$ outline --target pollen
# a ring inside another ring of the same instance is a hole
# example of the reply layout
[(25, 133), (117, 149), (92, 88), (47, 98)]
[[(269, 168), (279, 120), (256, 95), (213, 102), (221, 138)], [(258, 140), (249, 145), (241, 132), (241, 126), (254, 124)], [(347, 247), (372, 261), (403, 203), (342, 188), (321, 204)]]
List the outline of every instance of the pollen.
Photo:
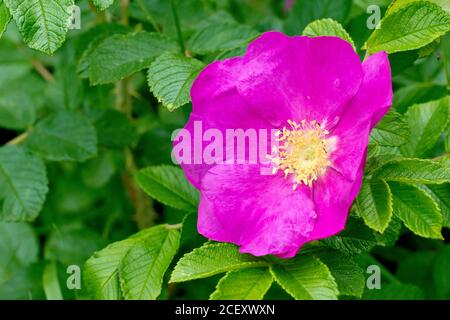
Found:
[(322, 127), (317, 121), (309, 121), (303, 120), (299, 123), (288, 119), (289, 127), (285, 127), (281, 130), (277, 131), (275, 135), (276, 137), (277, 145), (272, 148), (272, 155), (268, 156), (274, 165), (273, 170), (274, 174), (281, 170), (286, 179), (292, 179), (294, 191), (300, 185), (312, 186), (315, 181), (326, 172), (327, 167), (331, 164), (329, 158), (330, 148), (331, 150), (332, 139), (328, 139), (329, 132)]

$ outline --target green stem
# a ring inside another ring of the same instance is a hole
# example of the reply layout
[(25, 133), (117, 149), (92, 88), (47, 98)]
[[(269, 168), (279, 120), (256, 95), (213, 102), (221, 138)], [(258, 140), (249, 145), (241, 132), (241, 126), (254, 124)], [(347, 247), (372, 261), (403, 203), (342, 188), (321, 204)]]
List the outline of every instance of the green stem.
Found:
[(28, 131), (25, 132), (19, 135), (5, 144), (9, 145), (16, 145), (21, 143), (26, 140), (26, 139), (28, 136)]
[(121, 0), (121, 20), (122, 24), (127, 25), (128, 27), (129, 23), (129, 0)]
[(173, 16), (175, 23), (177, 33), (178, 37), (178, 41), (180, 46), (181, 52), (183, 54), (185, 54), (185, 47), (183, 37), (181, 30), (179, 18), (177, 11), (176, 5), (175, 4), (175, 0), (170, 0), (172, 11)]

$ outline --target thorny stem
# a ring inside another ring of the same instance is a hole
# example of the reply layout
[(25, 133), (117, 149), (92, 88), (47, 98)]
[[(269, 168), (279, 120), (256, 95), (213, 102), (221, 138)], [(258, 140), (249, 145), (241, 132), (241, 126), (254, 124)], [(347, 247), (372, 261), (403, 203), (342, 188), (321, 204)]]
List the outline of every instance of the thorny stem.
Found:
[(178, 41), (180, 46), (181, 52), (184, 56), (186, 49), (185, 51), (185, 47), (183, 37), (181, 30), (179, 18), (177, 11), (176, 5), (175, 4), (175, 0), (170, 0), (171, 7), (173, 16), (175, 23), (177, 33), (178, 37)]

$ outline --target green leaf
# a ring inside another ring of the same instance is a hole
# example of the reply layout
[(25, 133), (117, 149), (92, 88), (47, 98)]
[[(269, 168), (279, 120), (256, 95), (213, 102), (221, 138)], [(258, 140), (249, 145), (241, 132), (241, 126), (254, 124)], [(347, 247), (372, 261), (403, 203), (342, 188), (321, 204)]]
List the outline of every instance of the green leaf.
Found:
[(33, 230), (29, 224), (23, 223), (8, 223), (0, 221), (0, 282), (2, 285), (12, 277), (18, 268), (27, 266), (37, 261), (39, 248), (37, 237), (35, 235)]
[(241, 254), (236, 246), (226, 243), (214, 243), (212, 244), (206, 244), (199, 248), (195, 249), (181, 258), (176, 265), (171, 277), (170, 282), (182, 282), (196, 279), (209, 277), (218, 274), (239, 269), (259, 267), (268, 265), (269, 264), (265, 261), (248, 254)]
[(180, 233), (178, 230), (169, 228), (166, 226), (159, 226), (149, 229), (144, 238), (136, 243), (128, 251), (121, 262), (120, 267), (120, 276), (123, 293), (125, 299), (136, 300), (143, 300), (156, 299), (159, 295), (161, 291), (163, 277), (178, 249), (180, 238)]
[(383, 180), (368, 180), (363, 183), (359, 194), (356, 200), (356, 207), (358, 213), (363, 219), (368, 226), (378, 232), (383, 233), (389, 224), (392, 216), (392, 196), (388, 184)]
[[(5, 79), (5, 83), (1, 86), (0, 95), (0, 126), (5, 128), (19, 130), (27, 129), (35, 122), (37, 110), (41, 107), (43, 100), (41, 96), (44, 89), (44, 84), (37, 76), (31, 75), (24, 77), (20, 77), (17, 79)], [(6, 66), (2, 65), (1, 69), (5, 72), (15, 72)]]
[(433, 198), (433, 199), (438, 205), (442, 214), (445, 227), (450, 228), (450, 186), (449, 182), (444, 184), (434, 185), (421, 185), (420, 188)]
[(0, 287), (0, 299), (3, 300), (45, 300), (45, 295), (42, 287), (42, 277), (43, 265), (36, 263), (25, 267), (21, 267), (15, 270), (14, 274), (5, 282), (4, 281)]
[(314, 251), (311, 254), (316, 257), (326, 265), (337, 283), (338, 289), (340, 295), (361, 297), (363, 293), (365, 285), (365, 279), (363, 271), (355, 261), (349, 256), (335, 250), (321, 249), (320, 250)]
[(48, 235), (48, 238), (45, 244), (44, 255), (45, 259), (58, 261), (65, 266), (74, 265), (81, 265), (97, 250), (103, 247), (104, 241), (98, 233), (85, 227), (73, 226), (64, 226), (60, 228), (55, 226), (54, 230)]
[(77, 69), (78, 76), (84, 79), (88, 79), (89, 77), (91, 58), (93, 53), (101, 42), (113, 34), (117, 36), (120, 34), (125, 35), (130, 32), (129, 27), (120, 24), (110, 23), (108, 24), (101, 24), (94, 27), (90, 29), (85, 33), (81, 37), (78, 49), (82, 52), (81, 56), (78, 62)]
[(336, 282), (327, 266), (318, 259), (310, 256), (300, 256), (281, 264), (272, 266), (271, 271), (277, 283), (288, 293), (297, 300), (337, 300), (338, 291)]
[(157, 33), (141, 32), (123, 35), (113, 35), (101, 41), (96, 47), (89, 51), (89, 56), (83, 58), (87, 59), (89, 68), (89, 78), (92, 85), (111, 83), (115, 82), (133, 74), (151, 65), (155, 58), (164, 53), (169, 52), (177, 52), (178, 48), (177, 44)]
[(104, 300), (119, 300), (123, 298), (134, 299), (138, 297), (155, 299), (161, 290), (161, 280), (173, 256), (178, 248), (179, 231), (167, 225), (161, 225), (141, 231), (129, 238), (109, 245), (89, 258), (84, 267), (84, 282), (89, 294), (92, 298)]
[(410, 129), (408, 123), (402, 115), (398, 113), (391, 111), (383, 117), (376, 127), (372, 131), (371, 136), (371, 140), (382, 146), (394, 146), (392, 147), (400, 146), (408, 142), (410, 137)]
[(447, 245), (437, 256), (434, 264), (432, 273), (433, 277), (433, 281), (437, 297), (440, 299), (446, 299), (446, 300), (450, 299), (450, 272), (449, 274), (450, 266), (450, 245)]
[(424, 157), (435, 145), (446, 128), (449, 121), (450, 105), (450, 100), (448, 96), (443, 99), (422, 104), (418, 104), (410, 107), (405, 115), (411, 129), (411, 138), (409, 143), (401, 147), (401, 150), (404, 155), (411, 157)]
[(98, 138), (98, 143), (111, 148), (123, 148), (132, 144), (137, 138), (137, 134), (136, 130), (124, 114), (115, 110), (107, 109), (93, 122), (96, 129)]
[(153, 198), (167, 205), (181, 210), (193, 212), (197, 210), (199, 199), (199, 193), (186, 179), (183, 172), (180, 168), (171, 166), (164, 165), (162, 166), (155, 166), (140, 170), (136, 177), (136, 180), (140, 187), (149, 195)]
[(260, 34), (252, 28), (248, 26), (235, 23), (224, 23), (222, 24), (212, 24), (202, 29), (191, 37), (188, 43), (188, 49), (193, 52), (199, 54), (204, 54), (233, 49), (238, 48), (248, 43)]
[(0, 39), (1, 37), (5, 31), (10, 21), (11, 17), (11, 16), (8, 9), (3, 2), (3, 0), (0, 0)]
[(424, 295), (421, 289), (416, 286), (409, 284), (390, 284), (392, 283), (382, 285), (381, 289), (366, 290), (363, 299), (368, 300), (424, 300)]
[(428, 238), (443, 239), (441, 232), (443, 221), (442, 216), (437, 205), (429, 195), (415, 186), (401, 183), (391, 182), (390, 185), (393, 196), (393, 204), (394, 214), (403, 221), (406, 226), (417, 235)]
[(440, 6), (427, 2), (416, 2), (398, 10), (382, 19), (380, 23), (380, 28), (375, 30), (366, 42), (366, 48), (371, 53), (375, 53), (383, 50), (390, 54), (396, 52), (412, 50), (420, 48), (430, 43), (447, 32), (450, 28), (450, 17)]
[(90, 297), (101, 300), (121, 300), (123, 297), (120, 287), (119, 274), (119, 267), (122, 260), (137, 240), (136, 238), (128, 238), (128, 239), (108, 245), (107, 247), (100, 251), (95, 253), (92, 257), (88, 259), (84, 267), (84, 276), (83, 281), (89, 293)]
[(349, 14), (352, 6), (352, 0), (303, 0), (301, 1), (296, 1), (294, 6), (289, 13), (284, 25), (285, 32), (291, 35), (299, 34), (309, 23), (315, 20), (325, 18), (331, 18), (341, 23), (344, 23)]
[(219, 282), (216, 289), (212, 294), (210, 298), (212, 300), (262, 300), (264, 296), (271, 286), (273, 280), (268, 268), (251, 268), (228, 272)]
[(37, 217), (43, 206), (48, 190), (48, 183), (45, 166), (41, 159), (29, 153), (20, 147), (14, 146), (0, 147), (0, 220), (9, 221), (32, 221)]
[(387, 181), (394, 181), (410, 183), (440, 184), (450, 181), (450, 168), (440, 163), (434, 161), (422, 159), (397, 159), (387, 163), (373, 173), (373, 179), (383, 179)]
[(326, 245), (339, 251), (343, 252), (344, 254), (351, 255), (360, 254), (360, 253), (369, 251), (378, 244), (377, 236), (373, 230), (365, 226), (363, 222), (357, 219), (349, 218), (346, 226), (345, 230), (337, 235), (323, 240)]
[(327, 19), (316, 20), (307, 25), (302, 34), (305, 36), (315, 37), (318, 36), (337, 36), (350, 43), (356, 52), (356, 49), (353, 41), (350, 36), (340, 23), (332, 19), (326, 18)]
[(106, 9), (111, 6), (114, 2), (114, 0), (92, 0), (92, 2), (98, 9), (102, 11)]
[(450, 14), (450, 3), (446, 0), (393, 0), (391, 4), (389, 6), (387, 12), (386, 10), (386, 15), (392, 14), (394, 12), (404, 7), (405, 7), (414, 2), (425, 1), (433, 3), (440, 6), (443, 9), (448, 13)]
[(9, 9), (12, 16), (17, 25), (19, 30), (28, 46), (32, 48), (48, 54), (52, 54), (61, 46), (65, 39), (68, 29), (69, 20), (71, 16), (71, 8), (74, 4), (74, 0), (46, 0), (44, 5), (42, 0), (2, 0)]
[(55, 261), (54, 261), (47, 264), (44, 269), (43, 274), (43, 286), (47, 300), (63, 300), (63, 296), (61, 290), (58, 277), (57, 265)]
[(85, 116), (80, 114), (72, 113), (64, 111), (60, 111), (49, 115), (40, 121), (30, 133), (27, 142), (27, 146), (46, 159), (53, 161), (84, 161), (96, 155), (97, 153), (97, 137), (95, 129)]
[(148, 71), (148, 81), (150, 89), (155, 96), (163, 105), (167, 107), (170, 112), (190, 102), (190, 90), (193, 82), (204, 66), (203, 63), (195, 59), (185, 57), (180, 55), (170, 54), (166, 54), (160, 56), (153, 62)]

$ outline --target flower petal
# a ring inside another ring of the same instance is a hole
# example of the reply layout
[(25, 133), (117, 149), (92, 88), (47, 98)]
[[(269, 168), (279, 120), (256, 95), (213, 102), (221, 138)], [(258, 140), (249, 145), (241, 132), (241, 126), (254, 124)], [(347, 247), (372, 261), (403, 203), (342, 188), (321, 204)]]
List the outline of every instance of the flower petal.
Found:
[[(226, 135), (226, 130), (234, 129), (253, 130), (266, 129), (270, 132), (270, 125), (251, 110), (238, 93), (236, 89), (236, 74), (241, 64), (241, 58), (233, 58), (227, 60), (215, 62), (204, 69), (198, 77), (193, 85), (191, 92), (193, 108), (190, 118), (185, 128), (174, 138), (174, 147), (183, 142), (181, 137), (187, 134), (190, 136), (190, 141), (184, 143), (186, 146), (190, 145), (190, 156), (184, 156), (182, 160), (176, 153), (175, 157), (181, 165), (189, 181), (199, 189), (201, 179), (204, 174), (212, 165), (204, 162), (203, 151), (208, 144), (213, 141), (203, 141), (204, 135), (208, 130), (213, 129), (221, 133), (223, 143), (225, 143)], [(220, 160), (225, 160), (226, 152), (223, 151), (223, 158)], [(225, 145), (223, 144), (222, 151), (225, 150)], [(213, 138), (208, 138), (207, 140), (213, 140)], [(216, 136), (213, 132), (209, 132)], [(189, 157), (189, 161), (185, 160)]]
[(258, 165), (217, 165), (210, 169), (203, 178), (201, 187), (202, 197), (199, 209), (199, 217), (198, 228), (200, 233), (212, 240), (230, 242), (241, 246), (241, 252), (250, 253), (257, 256), (272, 254), (285, 257), (294, 255), (306, 240), (314, 225), (316, 216), (309, 188), (301, 188), (293, 191), (291, 183), (280, 174), (272, 175), (262, 175)]
[(356, 169), (360, 164), (366, 150), (369, 138), (370, 131), (378, 122), (389, 109), (392, 104), (392, 87), (390, 67), (388, 58), (386, 52), (381, 52), (371, 56), (363, 63), (364, 79), (362, 84), (358, 93), (349, 105), (344, 113), (342, 118), (332, 133), (336, 138), (336, 142), (335, 151), (332, 155), (332, 159), (333, 167), (344, 175), (349, 179), (354, 179), (357, 173)]
[(361, 64), (358, 56), (349, 43), (337, 37), (318, 37), (312, 38), (301, 36), (290, 37), (278, 32), (268, 32), (250, 44), (242, 63), (238, 85), (238, 90), (253, 109), (275, 126), (285, 125), (287, 119), (298, 121), (305, 120), (316, 120), (320, 122), (335, 123), (347, 104), (357, 92), (362, 80), (363, 74)]
[(317, 214), (318, 214), (318, 219), (313, 231), (309, 237), (309, 241), (316, 240), (332, 236), (338, 233), (344, 229), (351, 206), (359, 191), (362, 183), (363, 171), (365, 163), (365, 159), (358, 168), (354, 182), (349, 180), (333, 169), (329, 169), (326, 175), (315, 183), (313, 189), (313, 197)]

